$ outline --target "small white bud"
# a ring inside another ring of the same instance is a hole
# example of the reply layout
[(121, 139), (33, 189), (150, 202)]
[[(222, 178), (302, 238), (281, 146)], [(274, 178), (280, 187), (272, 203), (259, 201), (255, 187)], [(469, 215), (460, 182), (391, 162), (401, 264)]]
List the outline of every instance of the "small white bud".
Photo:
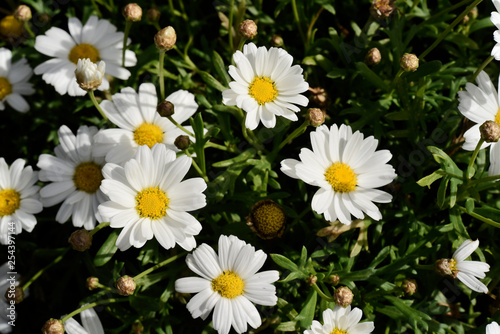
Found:
[(82, 89), (88, 91), (92, 91), (98, 88), (102, 83), (105, 71), (105, 64), (103, 60), (96, 64), (87, 58), (85, 59), (79, 59), (77, 65), (75, 72), (77, 82)]

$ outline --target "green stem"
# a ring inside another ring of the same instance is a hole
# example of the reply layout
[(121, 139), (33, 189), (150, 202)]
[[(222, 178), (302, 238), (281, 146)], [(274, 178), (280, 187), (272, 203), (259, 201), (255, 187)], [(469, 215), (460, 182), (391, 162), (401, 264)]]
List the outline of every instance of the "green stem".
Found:
[(28, 21), (25, 21), (24, 23), (24, 27), (25, 29), (29, 34), (33, 39), (35, 36), (35, 35), (32, 30), (31, 31), (30, 25)]
[(233, 26), (233, 9), (235, 1), (236, 0), (231, 0), (229, 8), (229, 16), (228, 31), (228, 35), (230, 51), (232, 54), (234, 51), (233, 38), (232, 34)]
[(165, 260), (146, 270), (135, 276), (133, 279), (136, 281), (146, 275), (172, 262), (185, 255), (186, 255), (186, 252), (182, 252), (182, 253), (175, 255)]
[(456, 25), (460, 23), (465, 16), (475, 7), (483, 0), (474, 0), (451, 24), (439, 35), (432, 45), (427, 48), (419, 57), (420, 60), (423, 60), (427, 54), (428, 54), (441, 42)]
[(50, 263), (43, 268), (38, 271), (35, 275), (31, 277), (29, 281), (25, 283), (22, 287), (23, 292), (24, 291), (37, 279), (48, 269), (62, 260), (70, 248), (68, 247), (56, 258)]
[(165, 100), (165, 96), (164, 77), (163, 71), (164, 67), (164, 59), (166, 51), (162, 50), (160, 50), (159, 57), (158, 72), (160, 89), (161, 99), (161, 101)]
[(319, 296), (327, 301), (332, 302), (334, 301), (333, 297), (330, 297), (325, 294), (319, 287), (316, 283), (315, 283), (311, 285), (318, 294)]
[(470, 178), (470, 172), (473, 167), (475, 161), (483, 143), (484, 143), (484, 139), (481, 138), (476, 146), (476, 147), (473, 153), (466, 170), (466, 179), (469, 180)]
[(188, 150), (184, 150), (184, 153), (189, 157), (192, 159), (192, 165), (200, 176), (208, 183), (209, 181), (208, 177), (206, 176), (206, 172), (204, 173), (193, 158), (191, 154), (190, 154)]
[(303, 133), (309, 124), (309, 121), (306, 120), (296, 129), (282, 141), (278, 147), (278, 151), (280, 151), (286, 144), (294, 139)]
[(306, 41), (303, 30), (301, 25), (297, 7), (296, 0), (293, 0), (291, 1), (292, 5), (293, 14), (298, 26), (299, 33), (304, 44), (306, 43)]
[(458, 207), (462, 212), (466, 213), (472, 217), (497, 228), (500, 228), (500, 223), (494, 221), (490, 219), (477, 214), (478, 213), (472, 212), (468, 212), (466, 208), (459, 206)]
[(485, 182), (494, 181), (500, 179), (500, 175), (491, 175), (493, 176), (488, 176), (480, 179), (471, 181), (469, 184), (469, 186), (474, 186), (477, 184), (479, 184)]
[(315, 15), (311, 21), (308, 28), (307, 35), (307, 45), (309, 46), (313, 28), (321, 13), (323, 12), (324, 8), (323, 6), (322, 6)]
[(228, 151), (232, 153), (239, 153), (239, 150), (235, 147), (233, 145), (227, 146), (225, 146), (208, 141), (208, 142), (205, 143), (205, 148), (215, 148), (224, 151)]
[(94, 94), (94, 91), (90, 90), (88, 93), (94, 105), (97, 109), (103, 118), (104, 120), (108, 120), (104, 112), (97, 101)]
[(472, 82), (474, 82), (476, 78), (479, 74), (494, 58), (493, 56), (489, 56), (483, 63), (475, 72), (469, 81)]
[(96, 233), (103, 228), (104, 228), (110, 225), (110, 222), (102, 222), (91, 231), (90, 232), (89, 234), (92, 236)]
[(64, 323), (69, 319), (87, 309), (93, 308), (94, 307), (98, 305), (115, 303), (120, 302), (128, 302), (129, 298), (112, 298), (104, 300), (98, 301), (91, 303), (85, 305), (65, 316), (60, 320)]
[(172, 118), (172, 116), (167, 116), (168, 119), (177, 127), (187, 134), (192, 137), (195, 137), (195, 135), (185, 128)]
[(122, 51), (122, 67), (125, 67), (125, 52), (126, 54), (128, 36), (132, 25), (132, 21), (126, 20), (125, 28), (124, 31), (124, 35)]

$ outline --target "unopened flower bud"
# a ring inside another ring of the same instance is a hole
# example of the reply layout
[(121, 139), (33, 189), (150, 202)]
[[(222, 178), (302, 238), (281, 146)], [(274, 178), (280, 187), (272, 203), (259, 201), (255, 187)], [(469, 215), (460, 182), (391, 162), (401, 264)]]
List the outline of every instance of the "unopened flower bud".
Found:
[(284, 210), (275, 202), (269, 199), (265, 199), (254, 204), (251, 209), (249, 216), (246, 217), (247, 223), (254, 232), (262, 239), (267, 240), (281, 237), (285, 229), (286, 217)]
[(93, 63), (90, 59), (86, 58), (84, 59), (78, 59), (77, 66), (75, 72), (77, 82), (82, 89), (86, 91), (93, 91), (99, 87), (102, 83), (105, 71), (105, 65), (104, 61), (101, 61), (97, 64)]
[(173, 115), (174, 113), (174, 104), (173, 104), (169, 101), (165, 101), (164, 99), (157, 107), (157, 111), (161, 117), (169, 117)]
[(469, 12), (468, 17), (469, 15), (471, 19), (476, 19), (478, 16), (478, 11), (477, 7), (475, 7)]
[(334, 293), (333, 297), (335, 304), (344, 308), (348, 306), (352, 303), (353, 299), (353, 294), (351, 290), (347, 287), (346, 286), (342, 286), (342, 287), (337, 288)]
[(500, 125), (494, 121), (486, 121), (480, 126), (479, 130), (480, 130), (481, 137), (484, 141), (488, 143), (492, 142), (496, 142), (499, 140), (500, 136)]
[(42, 13), (36, 16), (35, 17), (37, 22), (36, 23), (40, 26), (44, 26), (50, 22), (51, 20), (51, 16), (46, 13)]
[(123, 15), (127, 21), (136, 22), (140, 21), (142, 17), (142, 8), (136, 3), (129, 3), (124, 7), (123, 11)]
[(340, 279), (339, 275), (335, 274), (333, 274), (328, 277), (328, 282), (334, 286), (338, 285), (340, 281)]
[(414, 54), (406, 53), (401, 57), (400, 61), (400, 65), (402, 69), (406, 72), (413, 72), (417, 70), (419, 66), (419, 60), (417, 56)]
[(404, 293), (411, 296), (412, 295), (417, 291), (417, 283), (415, 279), (411, 279), (404, 279), (402, 283), (401, 288), (403, 289)]
[(310, 275), (306, 280), (306, 282), (307, 284), (312, 286), (312, 285), (316, 284), (317, 280), (317, 276), (313, 275)]
[(152, 23), (155, 23), (159, 21), (161, 13), (158, 9), (154, 8), (150, 8), (146, 13), (146, 19)]
[(90, 248), (90, 247), (92, 243), (92, 237), (88, 231), (84, 229), (79, 229), (81, 230), (74, 231), (69, 238), (68, 241), (73, 249), (77, 251), (83, 252)]
[(317, 127), (324, 123), (326, 115), (326, 112), (318, 108), (309, 108), (307, 112), (307, 121), (308, 119), (310, 125), (316, 127)]
[(371, 66), (379, 64), (382, 58), (381, 59), (381, 54), (378, 48), (371, 48), (367, 53), (365, 57), (365, 63)]
[(116, 287), (118, 291), (119, 294), (124, 296), (128, 296), (133, 294), (136, 288), (136, 284), (133, 278), (127, 275), (125, 275), (121, 277), (116, 281)]
[(450, 260), (448, 259), (441, 259), (435, 262), (435, 269), (438, 274), (442, 276), (451, 275), (453, 274), (451, 269)]
[(159, 50), (163, 51), (167, 51), (171, 49), (175, 46), (177, 36), (174, 28), (170, 26), (167, 27), (162, 29), (155, 35), (154, 40), (156, 46)]
[(189, 147), (190, 143), (190, 141), (189, 136), (185, 135), (180, 135), (174, 140), (174, 144), (178, 149), (183, 150), (187, 149)]
[(24, 292), (22, 288), (17, 286), (12, 290), (11, 288), (7, 289), (6, 294), (5, 292), (5, 297), (9, 303), (10, 304), (12, 300), (15, 304), (18, 304), (23, 301), (24, 297)]
[(284, 41), (282, 37), (278, 35), (273, 35), (271, 39), (271, 45), (275, 47), (283, 47), (284, 43)]
[(32, 13), (30, 7), (29, 7), (25, 5), (19, 5), (16, 9), (13, 15), (14, 15), (15, 18), (20, 21), (25, 22), (29, 21), (32, 17)]
[(65, 329), (63, 324), (61, 320), (59, 319), (55, 319), (51, 318), (46, 322), (42, 328), (42, 333), (45, 334), (64, 334)]
[(247, 39), (253, 39), (257, 34), (257, 26), (255, 22), (253, 20), (247, 19), (242, 22), (239, 27), (239, 32), (240, 30), (241, 35)]
[(465, 25), (466, 24), (470, 21), (470, 19), (469, 15), (465, 15), (462, 20), (461, 23)]
[(93, 290), (99, 287), (99, 279), (96, 277), (91, 276), (86, 279), (86, 285), (89, 290)]
[(328, 95), (325, 89), (321, 87), (309, 87), (308, 91), (309, 90), (311, 94), (309, 98), (312, 103), (315, 104), (321, 108), (325, 108), (329, 106), (331, 104), (331, 100)]
[(141, 320), (137, 320), (133, 323), (132, 328), (132, 333), (135, 334), (142, 334), (144, 331), (144, 327), (140, 321)]
[(397, 8), (394, 4), (394, 0), (373, 0), (372, 4), (370, 8), (370, 12), (373, 17), (377, 19), (385, 19), (389, 17), (394, 11)]

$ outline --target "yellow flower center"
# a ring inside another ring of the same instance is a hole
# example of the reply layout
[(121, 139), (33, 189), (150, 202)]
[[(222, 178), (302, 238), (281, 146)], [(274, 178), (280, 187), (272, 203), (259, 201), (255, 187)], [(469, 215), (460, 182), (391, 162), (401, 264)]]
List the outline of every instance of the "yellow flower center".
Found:
[(357, 181), (356, 175), (349, 165), (345, 164), (346, 163), (335, 162), (326, 170), (325, 174), (325, 178), (331, 185), (335, 192), (339, 192), (342, 193), (354, 191), (356, 187)]
[(0, 22), (0, 35), (2, 35), (8, 37), (20, 37), (23, 33), (23, 23), (15, 18), (13, 15), (8, 15), (10, 16), (5, 16)]
[(21, 199), (19, 192), (13, 189), (5, 189), (0, 191), (0, 217), (12, 215), (20, 207), (20, 203)]
[(79, 59), (83, 59), (87, 58), (89, 59), (94, 63), (98, 62), (100, 59), (100, 55), (98, 50), (92, 45), (86, 43), (82, 43), (73, 47), (70, 52), (68, 57), (70, 61), (76, 64), (77, 64)]
[(252, 209), (251, 216), (252, 222), (256, 230), (261, 237), (265, 239), (273, 238), (279, 235), (283, 231), (286, 220), (286, 216), (282, 208), (277, 204), (273, 201), (269, 200), (264, 200), (257, 203)]
[(139, 146), (146, 145), (151, 148), (157, 143), (163, 143), (164, 134), (162, 130), (158, 125), (146, 123), (142, 123), (134, 132), (134, 140)]
[(347, 331), (341, 330), (337, 328), (336, 328), (329, 334), (348, 334)]
[(449, 259), (448, 262), (449, 267), (452, 273), (456, 271), (457, 271), (456, 265), (457, 263), (455, 259)]
[(498, 124), (500, 125), (500, 108), (499, 108), (495, 116), (495, 117), (494, 121)]
[(101, 171), (102, 167), (98, 164), (92, 161), (81, 163), (75, 167), (75, 171), (73, 175), (73, 181), (75, 186), (79, 191), (83, 191), (87, 193), (92, 194), (96, 192), (99, 188), (103, 179), (102, 173)]
[(141, 218), (150, 218), (154, 220), (166, 216), (166, 210), (168, 209), (169, 199), (165, 193), (157, 187), (150, 187), (142, 190), (136, 196), (136, 209), (138, 213)]
[(7, 78), (3, 77), (0, 77), (0, 100), (2, 100), (7, 96), (12, 93), (12, 86)]
[(222, 297), (226, 298), (231, 299), (243, 294), (244, 290), (244, 281), (235, 273), (231, 271), (226, 271), (228, 272), (224, 272), (216, 278), (211, 282), (212, 290), (219, 293)]
[(263, 105), (266, 103), (271, 102), (275, 100), (277, 96), (277, 90), (274, 81), (267, 77), (255, 77), (249, 86), (249, 95), (253, 97), (257, 101), (259, 105)]

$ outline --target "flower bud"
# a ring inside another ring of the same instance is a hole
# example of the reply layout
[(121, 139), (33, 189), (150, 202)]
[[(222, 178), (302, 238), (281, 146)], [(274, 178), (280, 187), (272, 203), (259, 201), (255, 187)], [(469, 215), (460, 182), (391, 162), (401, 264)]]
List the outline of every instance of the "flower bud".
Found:
[(29, 21), (32, 17), (32, 13), (30, 7), (29, 7), (25, 5), (19, 5), (16, 9), (13, 15), (14, 15), (15, 18), (20, 21), (25, 22)]
[(409, 278), (411, 279), (404, 279), (402, 283), (401, 288), (403, 289), (404, 293), (411, 296), (412, 295), (417, 291), (417, 288), (418, 286), (416, 281), (417, 280)]
[(96, 277), (91, 276), (86, 279), (86, 285), (89, 290), (93, 290), (98, 288), (99, 286), (99, 279)]
[(337, 288), (334, 293), (333, 297), (335, 304), (344, 308), (348, 306), (352, 303), (353, 299), (353, 294), (351, 290), (347, 287), (346, 286), (342, 286), (342, 287)]
[(59, 319), (55, 319), (51, 318), (46, 322), (42, 328), (42, 333), (45, 334), (64, 334), (65, 329), (63, 324), (61, 320)]
[(173, 115), (174, 113), (174, 105), (169, 101), (163, 100), (157, 107), (157, 111), (161, 117), (169, 117)]
[(417, 56), (413, 54), (407, 53), (406, 53), (401, 57), (400, 61), (400, 65), (402, 69), (406, 72), (413, 72), (417, 70), (419, 66), (419, 60)]
[(317, 127), (324, 123), (326, 115), (326, 112), (318, 108), (309, 108), (307, 112), (307, 119), (309, 122), (311, 126)]
[(321, 108), (325, 108), (329, 106), (331, 103), (331, 101), (325, 89), (321, 87), (309, 87), (309, 90), (311, 94), (309, 98), (311, 102), (315, 104)]
[(453, 274), (451, 269), (450, 260), (448, 259), (441, 259), (435, 262), (435, 270), (438, 274), (442, 276), (451, 275)]
[(24, 292), (22, 288), (17, 286), (16, 286), (14, 290), (10, 290), (12, 289), (8, 288), (5, 294), (5, 298), (6, 298), (9, 304), (10, 304), (12, 300), (15, 304), (18, 304), (23, 301), (24, 297)]
[(142, 17), (142, 8), (136, 3), (129, 3), (124, 7), (123, 11), (123, 15), (127, 21), (136, 22), (140, 21)]
[(313, 275), (310, 275), (306, 280), (306, 282), (307, 284), (312, 286), (312, 285), (316, 284), (317, 280), (317, 276)]
[(242, 22), (239, 27), (239, 30), (242, 36), (247, 39), (253, 39), (257, 34), (257, 27), (256, 23), (252, 20), (247, 19)]
[(132, 333), (135, 334), (140, 334), (144, 333), (144, 327), (140, 321), (141, 320), (137, 320), (133, 323), (132, 328)]
[(339, 275), (335, 274), (333, 274), (328, 277), (328, 282), (334, 286), (338, 285), (340, 281), (340, 279)]
[(190, 143), (190, 141), (189, 136), (185, 135), (180, 135), (174, 140), (174, 144), (178, 149), (182, 150), (186, 150), (189, 147)]
[(82, 89), (86, 91), (93, 91), (99, 87), (102, 83), (105, 71), (105, 65), (104, 61), (101, 61), (97, 64), (93, 63), (90, 59), (86, 58), (87, 59), (78, 59), (77, 66), (75, 72), (77, 82)]
[(278, 35), (273, 35), (271, 39), (271, 45), (275, 47), (283, 47), (284, 43), (284, 41), (282, 37)]
[(159, 50), (163, 51), (167, 51), (171, 49), (175, 46), (177, 36), (174, 28), (170, 26), (167, 27), (162, 29), (155, 35), (154, 40), (156, 46)]
[(475, 7), (469, 12), (468, 16), (470, 16), (470, 18), (475, 19), (478, 17), (478, 11), (477, 7)]
[(146, 13), (146, 19), (152, 23), (156, 23), (159, 21), (161, 13), (158, 9), (154, 8), (150, 8)]
[(467, 24), (470, 20), (470, 19), (469, 15), (465, 15), (462, 20), (461, 22), (463, 25)]
[(124, 296), (128, 296), (133, 294), (136, 288), (136, 284), (133, 278), (127, 275), (125, 275), (121, 277), (116, 281), (116, 287), (118, 291), (119, 294)]
[(90, 247), (92, 243), (92, 237), (88, 231), (84, 229), (79, 229), (81, 230), (74, 231), (69, 238), (68, 241), (73, 249), (77, 251), (83, 252), (90, 248)]
[(24, 30), (24, 23), (18, 20), (12, 15), (4, 16), (0, 21), (0, 36), (4, 38), (11, 43), (22, 37)]
[(479, 130), (480, 130), (481, 137), (484, 141), (488, 143), (492, 142), (496, 142), (499, 140), (500, 136), (500, 125), (494, 121), (486, 121), (480, 126)]
[(381, 54), (378, 48), (371, 48), (367, 53), (365, 57), (365, 63), (371, 66), (379, 64), (381, 60)]
[(397, 8), (394, 4), (394, 0), (373, 0), (372, 4), (370, 8), (370, 12), (373, 17), (377, 19), (385, 19), (389, 17), (394, 11)]
[(275, 202), (269, 199), (265, 199), (258, 202), (252, 206), (249, 216), (246, 217), (247, 223), (254, 232), (262, 239), (267, 240), (281, 237), (285, 229), (286, 217), (284, 210)]

